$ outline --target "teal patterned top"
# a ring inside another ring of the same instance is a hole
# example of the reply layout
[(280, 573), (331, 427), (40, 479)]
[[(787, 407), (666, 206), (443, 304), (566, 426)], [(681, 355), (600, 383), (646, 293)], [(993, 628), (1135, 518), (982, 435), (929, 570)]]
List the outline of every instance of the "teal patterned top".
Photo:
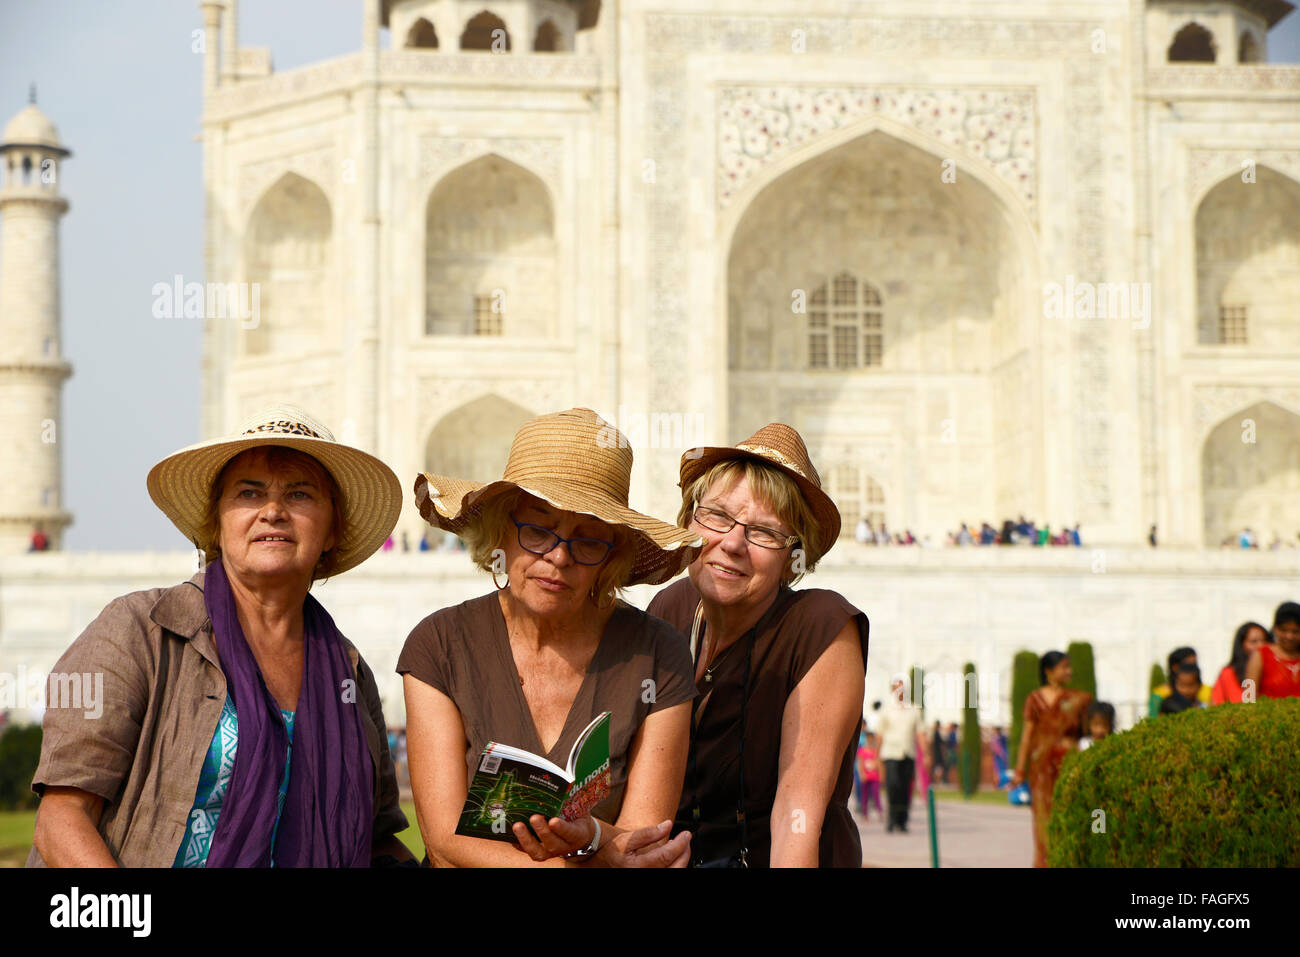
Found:
[[(186, 829), (173, 867), (205, 868), (211, 843), (233, 773), (238, 741), (238, 723), (233, 700), (227, 695), (217, 727), (203, 764), (193, 806), (187, 820)], [(276, 822), (272, 838), (272, 848), (287, 793), (295, 716), (294, 712), (280, 709), (287, 729), (289, 742), (284, 772), (279, 791)]]

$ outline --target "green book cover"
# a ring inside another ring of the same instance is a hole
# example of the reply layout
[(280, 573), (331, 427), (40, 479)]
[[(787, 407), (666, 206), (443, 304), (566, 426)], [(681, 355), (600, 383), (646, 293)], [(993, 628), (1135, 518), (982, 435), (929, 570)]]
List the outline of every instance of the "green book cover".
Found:
[(512, 826), (517, 821), (527, 822), (532, 814), (575, 820), (588, 813), (610, 793), (609, 712), (603, 712), (592, 721), (576, 740), (569, 756), (567, 767), (562, 768), (531, 752), (492, 741), (482, 751), (456, 830), (456, 834), (514, 842)]

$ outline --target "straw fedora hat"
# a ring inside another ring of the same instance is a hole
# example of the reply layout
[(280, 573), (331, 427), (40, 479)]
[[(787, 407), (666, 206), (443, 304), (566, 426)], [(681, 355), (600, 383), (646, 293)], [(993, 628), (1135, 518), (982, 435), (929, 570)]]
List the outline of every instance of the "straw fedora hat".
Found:
[(536, 417), (523, 425), (514, 438), (502, 479), (485, 484), (431, 473), (420, 473), (414, 485), (416, 505), (427, 523), (457, 535), (473, 523), (487, 501), (516, 488), (540, 498), (557, 508), (593, 516), (609, 524), (622, 526), (632, 533), (637, 546), (635, 560), (625, 585), (662, 583), (678, 574), (695, 558), (704, 539), (678, 527), (634, 511), (627, 506), (633, 456), (624, 435), (590, 409), (578, 408)]
[(782, 423), (770, 423), (734, 447), (711, 447), (688, 450), (682, 457), (680, 468), (680, 486), (684, 492), (700, 476), (706, 473), (713, 465), (728, 459), (752, 459), (775, 468), (794, 480), (802, 492), (819, 526), (818, 555), (823, 557), (837, 541), (841, 526), (841, 516), (832, 499), (822, 488), (821, 480), (812, 463), (803, 439), (795, 429)]
[(147, 486), (152, 500), (197, 548), (205, 545), (196, 540), (207, 513), (212, 486), (221, 471), (235, 456), (248, 449), (271, 445), (295, 449), (314, 457), (329, 472), (342, 493), (343, 535), (335, 550), (338, 556), (332, 574), (336, 575), (361, 563), (382, 545), (395, 527), (401, 508), (401, 488), (397, 476), (378, 458), (336, 441), (329, 428), (297, 406), (283, 405), (251, 415), (231, 436), (192, 445), (162, 460), (149, 471)]

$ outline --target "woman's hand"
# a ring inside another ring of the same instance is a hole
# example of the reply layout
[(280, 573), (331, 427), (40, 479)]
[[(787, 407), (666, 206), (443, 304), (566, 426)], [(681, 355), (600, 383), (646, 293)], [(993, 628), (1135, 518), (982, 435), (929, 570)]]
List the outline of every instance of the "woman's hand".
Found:
[(518, 849), (539, 862), (554, 857), (562, 856), (589, 846), (595, 835), (596, 827), (594, 819), (588, 815), (571, 822), (552, 817), (549, 822), (541, 814), (533, 814), (529, 821), (536, 838), (529, 832), (529, 828), (522, 822), (516, 822), (511, 830), (518, 842)]
[(1024, 773), (1021, 768), (1017, 768), (1013, 773), (1012, 780), (1012, 787), (1018, 787), (1024, 780)]
[(669, 841), (673, 822), (669, 820), (656, 825), (621, 833), (600, 850), (599, 860), (607, 867), (685, 868), (689, 865), (691, 833), (684, 831)]

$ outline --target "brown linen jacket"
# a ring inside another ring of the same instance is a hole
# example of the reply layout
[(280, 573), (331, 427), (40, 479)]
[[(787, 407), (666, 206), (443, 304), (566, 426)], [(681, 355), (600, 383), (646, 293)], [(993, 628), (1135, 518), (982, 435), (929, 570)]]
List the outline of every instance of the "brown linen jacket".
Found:
[[(75, 787), (106, 799), (98, 830), (115, 859), (125, 867), (173, 867), (194, 801), (200, 775), (226, 696), (226, 680), (218, 659), (203, 595), (203, 572), (175, 587), (130, 593), (111, 602), (72, 644), (52, 670), (54, 675), (103, 675), (101, 715), (93, 717), (83, 708), (48, 707), (44, 719), (41, 757), (31, 788), (40, 796), (46, 786)], [(408, 827), (400, 806), (395, 770), (387, 746), (385, 721), (374, 675), (353, 645), (343, 639), (355, 673), (364, 729), (375, 772), (373, 842), (378, 843)], [(27, 861), (27, 867), (47, 866), (34, 846)]]

